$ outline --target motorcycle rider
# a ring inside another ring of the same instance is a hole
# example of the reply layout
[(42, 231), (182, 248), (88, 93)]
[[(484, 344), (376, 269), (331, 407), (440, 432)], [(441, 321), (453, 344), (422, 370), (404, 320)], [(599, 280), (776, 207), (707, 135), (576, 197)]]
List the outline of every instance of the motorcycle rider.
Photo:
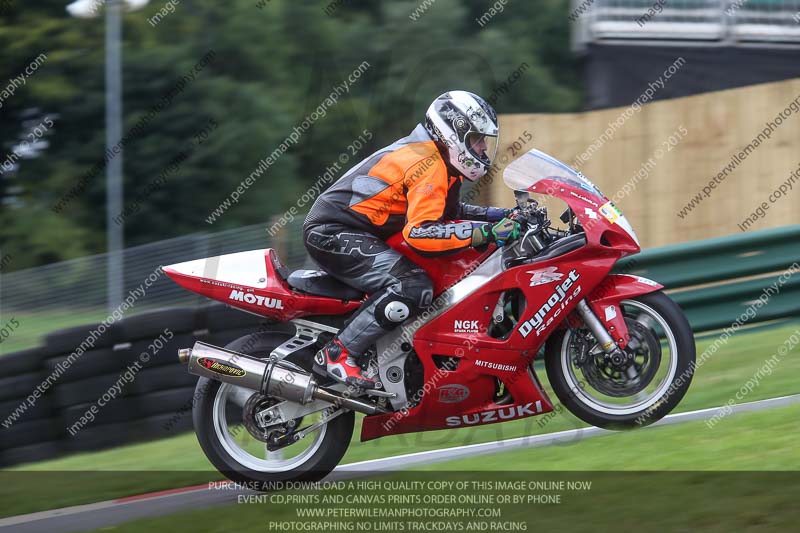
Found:
[(424, 124), (418, 124), (411, 134), (372, 154), (352, 168), (317, 198), (306, 218), (303, 228), (306, 248), (314, 261), (333, 277), (369, 295), (339, 334), (317, 353), (314, 367), (316, 372), (352, 386), (368, 389), (375, 388), (375, 382), (362, 373), (363, 355), (379, 337), (398, 326), (412, 314), (431, 303), (434, 288), (425, 270), (384, 243), (387, 238), (400, 231), (408, 244), (420, 255), (444, 255), (494, 242), (501, 245), (517, 238), (520, 232), (519, 223), (507, 217), (512, 213), (509, 209), (475, 206), (460, 202), (459, 195), (463, 178), (474, 181), (485, 175), (492, 163), (497, 147), (499, 128), (495, 111), (480, 96), (464, 91), (449, 91), (436, 98), (427, 110)]

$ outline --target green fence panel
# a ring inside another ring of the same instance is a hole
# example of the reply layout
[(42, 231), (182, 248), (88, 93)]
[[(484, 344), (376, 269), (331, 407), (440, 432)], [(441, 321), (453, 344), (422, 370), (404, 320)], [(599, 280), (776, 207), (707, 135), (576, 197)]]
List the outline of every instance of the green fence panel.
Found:
[(800, 225), (796, 225), (737, 235), (691, 242), (646, 250), (639, 254), (621, 260), (616, 266), (615, 271), (626, 271), (655, 280), (669, 288), (683, 287), (785, 270), (795, 262), (800, 262)]
[[(800, 276), (794, 277), (800, 267), (800, 224), (749, 233), (667, 246), (648, 250), (620, 261), (613, 271), (639, 275), (655, 280), (671, 290), (670, 294), (684, 309), (694, 330), (701, 331), (729, 326), (751, 307), (760, 296), (768, 297), (768, 302), (756, 310), (755, 317), (747, 317), (747, 323), (754, 323), (800, 315)], [(712, 283), (712, 286), (691, 288)]]

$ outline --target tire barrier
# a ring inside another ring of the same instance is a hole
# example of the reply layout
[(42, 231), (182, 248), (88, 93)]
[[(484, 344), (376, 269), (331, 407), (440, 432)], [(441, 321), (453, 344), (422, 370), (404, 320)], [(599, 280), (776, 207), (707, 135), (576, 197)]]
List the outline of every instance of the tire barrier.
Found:
[[(47, 334), (41, 346), (0, 356), (3, 372), (0, 376), (0, 467), (49, 459), (70, 453), (99, 450), (132, 443), (171, 437), (192, 429), (191, 404), (197, 378), (189, 374), (178, 362), (176, 354), (179, 348), (192, 346), (197, 340), (223, 345), (235, 339), (257, 331), (264, 320), (220, 304), (213, 304), (195, 308), (159, 309), (125, 318), (113, 324), (79, 357), (69, 357), (99, 324), (93, 324), (69, 328)], [(168, 329), (171, 336), (162, 335)]]

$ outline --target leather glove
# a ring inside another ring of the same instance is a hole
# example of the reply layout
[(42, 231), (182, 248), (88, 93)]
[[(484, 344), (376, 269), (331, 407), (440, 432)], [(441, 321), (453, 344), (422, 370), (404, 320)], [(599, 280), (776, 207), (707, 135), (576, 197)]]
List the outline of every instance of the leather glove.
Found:
[(486, 222), (496, 222), (508, 217), (512, 214), (512, 209), (505, 208), (491, 207), (487, 207), (486, 216)]
[(492, 242), (496, 243), (499, 247), (514, 241), (520, 237), (521, 227), (517, 221), (508, 218), (504, 218), (498, 222), (482, 224), (473, 230), (472, 243), (473, 248)]

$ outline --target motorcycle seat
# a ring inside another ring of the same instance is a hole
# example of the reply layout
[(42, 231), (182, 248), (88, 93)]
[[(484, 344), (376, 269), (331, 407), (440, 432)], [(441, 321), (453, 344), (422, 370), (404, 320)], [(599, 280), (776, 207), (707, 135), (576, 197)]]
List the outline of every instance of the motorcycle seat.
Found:
[(288, 275), (287, 281), (288, 285), (293, 289), (299, 292), (312, 295), (321, 296), (346, 300), (360, 300), (364, 295), (364, 293), (343, 283), (324, 271), (312, 270), (297, 270)]

